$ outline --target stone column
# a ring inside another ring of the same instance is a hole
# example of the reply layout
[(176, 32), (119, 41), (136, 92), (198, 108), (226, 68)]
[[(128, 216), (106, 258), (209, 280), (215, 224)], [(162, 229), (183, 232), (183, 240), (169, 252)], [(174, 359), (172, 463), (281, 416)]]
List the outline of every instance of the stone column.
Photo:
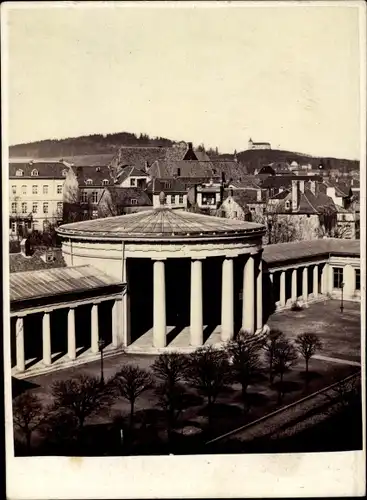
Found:
[(191, 262), (191, 280), (190, 303), (190, 345), (193, 346), (198, 347), (203, 345), (203, 305), (202, 274), (202, 261), (194, 258)]
[(154, 347), (159, 348), (166, 346), (166, 304), (165, 281), (165, 262), (162, 260), (155, 260), (153, 264), (153, 337), (153, 343)]
[(330, 271), (329, 272), (330, 267), (328, 263), (325, 263), (323, 268), (322, 271), (321, 283), (322, 289), (322, 294), (325, 295), (331, 291), (329, 290), (331, 290), (329, 277)]
[(263, 300), (262, 273), (262, 257), (260, 253), (259, 260), (259, 264), (257, 277), (256, 288), (257, 292), (256, 303), (257, 304), (256, 311), (257, 311), (256, 318), (256, 322), (257, 330), (258, 330), (262, 329), (263, 325)]
[(233, 270), (233, 258), (224, 258), (222, 266), (222, 309), (221, 313), (222, 317), (221, 322), (221, 341), (227, 341), (232, 339), (234, 334), (234, 293)]
[(76, 345), (75, 324), (75, 308), (70, 307), (68, 313), (68, 356), (71, 360), (75, 360), (76, 358)]
[(292, 274), (291, 291), (291, 301), (292, 303), (296, 302), (298, 297), (297, 294), (297, 268), (296, 268), (292, 270)]
[(250, 255), (244, 267), (243, 278), (243, 285), (242, 324), (242, 329), (249, 332), (253, 333), (255, 330), (255, 287), (254, 264), (254, 257)]
[(269, 274), (269, 278), (271, 283), (273, 284), (274, 280), (274, 273), (272, 272), (267, 273)]
[(284, 270), (280, 272), (280, 306), (284, 307), (286, 303), (286, 273)]
[(316, 264), (313, 269), (313, 294), (314, 298), (318, 297), (318, 289), (319, 291), (318, 282), (319, 278), (318, 265)]
[(16, 322), (16, 364), (18, 372), (23, 372), (25, 369), (25, 363), (24, 340), (24, 324), (23, 317), (17, 317)]
[(98, 313), (98, 304), (94, 304), (92, 305), (91, 314), (91, 349), (92, 353), (98, 353), (99, 351), (98, 343), (99, 337)]
[(51, 339), (50, 316), (50, 312), (44, 312), (43, 316), (42, 325), (43, 352), (43, 363), (47, 366), (51, 365)]
[(308, 268), (306, 265), (303, 269), (302, 274), (302, 293), (303, 301), (306, 302), (308, 301)]
[(122, 313), (122, 300), (118, 300), (116, 299), (112, 307), (112, 345), (116, 348), (120, 347), (123, 343), (122, 332), (122, 317), (121, 319)]

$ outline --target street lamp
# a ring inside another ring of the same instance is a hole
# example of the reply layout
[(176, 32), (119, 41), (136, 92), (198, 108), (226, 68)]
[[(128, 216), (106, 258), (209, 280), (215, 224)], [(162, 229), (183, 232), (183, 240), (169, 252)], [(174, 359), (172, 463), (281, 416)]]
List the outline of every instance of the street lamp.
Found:
[(341, 301), (340, 310), (342, 314), (343, 312), (344, 307), (343, 302), (343, 289), (345, 284), (343, 281), (340, 286), (341, 286)]
[(100, 381), (101, 385), (104, 385), (104, 381), (103, 364), (103, 350), (105, 346), (105, 341), (102, 339), (101, 338), (98, 342), (98, 346), (101, 354), (101, 377)]

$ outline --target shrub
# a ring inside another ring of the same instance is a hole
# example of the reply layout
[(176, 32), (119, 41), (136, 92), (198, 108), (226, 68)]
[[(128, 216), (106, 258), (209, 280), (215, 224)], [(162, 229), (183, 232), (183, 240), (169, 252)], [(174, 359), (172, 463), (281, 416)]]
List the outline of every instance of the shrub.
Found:
[(18, 241), (10, 241), (9, 244), (9, 253), (20, 253), (20, 242)]
[(299, 302), (294, 302), (293, 304), (292, 302), (291, 309), (293, 311), (302, 311), (303, 309), (303, 308), (300, 304)]

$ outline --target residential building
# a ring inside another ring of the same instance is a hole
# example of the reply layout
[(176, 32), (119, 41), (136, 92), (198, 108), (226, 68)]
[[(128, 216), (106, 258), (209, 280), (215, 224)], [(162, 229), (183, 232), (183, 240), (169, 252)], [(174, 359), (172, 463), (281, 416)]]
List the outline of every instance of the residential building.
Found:
[(149, 176), (146, 171), (141, 170), (133, 166), (126, 166), (121, 169), (117, 174), (114, 180), (115, 184), (125, 188), (130, 187), (136, 187), (142, 189), (146, 188), (148, 179), (149, 181)]
[(228, 218), (233, 218), (241, 220), (247, 220), (256, 222), (258, 218), (263, 217), (267, 204), (267, 193), (265, 190), (257, 189), (258, 190), (250, 189), (237, 189), (229, 188), (224, 191), (223, 201), (219, 209), (219, 215)]
[(180, 179), (174, 178), (166, 178), (162, 179), (154, 178), (149, 183), (146, 192), (150, 198), (154, 209), (155, 208), (161, 206), (160, 197), (161, 192), (163, 191), (165, 195), (165, 205), (167, 208), (178, 209), (186, 209), (188, 205), (188, 193), (185, 185)]
[(10, 236), (14, 237), (20, 233), (25, 234), (33, 230), (43, 231), (51, 224), (57, 224), (62, 220), (63, 212), (64, 183), (70, 169), (70, 165), (63, 160), (57, 161), (42, 160), (18, 161), (15, 159), (11, 159), (9, 165), (9, 181), (10, 191), (9, 195), (10, 211)]

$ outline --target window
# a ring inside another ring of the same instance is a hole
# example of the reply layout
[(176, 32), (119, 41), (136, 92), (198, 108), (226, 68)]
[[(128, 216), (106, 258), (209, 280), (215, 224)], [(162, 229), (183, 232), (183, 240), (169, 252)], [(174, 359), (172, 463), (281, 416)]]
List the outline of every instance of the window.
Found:
[(177, 168), (177, 177), (180, 177), (181, 173), (181, 169), (179, 168)]
[(92, 202), (93, 204), (97, 204), (98, 202), (98, 193), (97, 191), (93, 191), (91, 197), (92, 195)]
[(233, 214), (234, 218), (237, 218), (237, 211), (234, 211)]
[(21, 207), (23, 215), (24, 214), (28, 213), (27, 212), (27, 204), (26, 202), (22, 202)]
[(57, 185), (57, 194), (62, 194), (63, 188), (63, 186), (61, 185)]
[(23, 176), (24, 174), (23, 170), (19, 169), (16, 171), (16, 176)]
[(98, 210), (93, 210), (92, 212), (92, 216), (93, 218), (97, 218), (98, 216)]
[(50, 225), (49, 221), (45, 220), (44, 222), (43, 220), (43, 230), (46, 231), (49, 229)]
[(184, 199), (183, 195), (179, 195), (179, 204), (180, 204), (184, 203)]
[(136, 185), (136, 180), (135, 178), (131, 178), (130, 181), (130, 185), (131, 187), (135, 187)]
[(341, 215), (341, 221), (345, 221), (346, 220), (346, 216), (344, 215), (345, 214)]
[(33, 169), (31, 173), (31, 176), (38, 176), (38, 170), (37, 169)]
[(62, 169), (62, 176), (65, 177), (66, 177), (68, 172), (67, 171), (65, 168), (63, 171)]
[(26, 185), (22, 185), (22, 194), (25, 194), (23, 195), (27, 194), (27, 186)]
[(43, 185), (43, 194), (48, 194), (48, 185)]
[(43, 205), (43, 213), (46, 214), (48, 213), (48, 202), (44, 202)]
[(12, 185), (12, 193), (15, 194), (16, 194), (16, 185)]
[(16, 213), (17, 211), (17, 204), (16, 202), (12, 202), (11, 205), (11, 211), (12, 213)]
[(38, 211), (38, 204), (37, 202), (33, 202), (32, 207), (32, 213), (37, 213)]
[(57, 212), (59, 215), (62, 214), (63, 210), (63, 203), (61, 202), (57, 202)]
[(88, 193), (84, 191), (81, 194), (81, 202), (83, 203), (87, 203), (88, 201)]
[(107, 179), (103, 179), (102, 184), (103, 185), (108, 185), (109, 184), (109, 180)]
[(33, 185), (32, 188), (32, 194), (38, 194), (38, 187), (37, 185)]
[(164, 182), (164, 189), (170, 189), (171, 187), (171, 183), (169, 182)]
[(290, 202), (288, 199), (285, 203), (285, 207), (286, 209), (290, 209)]
[(131, 199), (131, 205), (137, 205), (138, 204), (138, 200), (136, 199)]
[(87, 185), (92, 185), (93, 183), (92, 179), (87, 179), (86, 182)]
[(355, 272), (355, 290), (361, 290), (360, 281), (360, 269), (356, 269)]
[(336, 289), (340, 289), (343, 282), (343, 268), (333, 268), (333, 288)]
[(17, 223), (13, 222), (11, 224), (11, 230), (14, 234), (16, 231), (16, 224)]

